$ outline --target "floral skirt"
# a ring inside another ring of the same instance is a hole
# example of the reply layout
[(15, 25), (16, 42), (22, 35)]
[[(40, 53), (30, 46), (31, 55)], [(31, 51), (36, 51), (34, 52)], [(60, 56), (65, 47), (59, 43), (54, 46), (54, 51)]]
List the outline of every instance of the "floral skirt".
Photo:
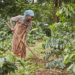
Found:
[[(14, 34), (13, 35), (12, 47), (12, 51), (15, 56), (25, 59), (26, 55), (26, 47), (24, 43), (26, 41), (27, 40), (23, 38), (25, 38), (24, 34), (26, 33), (22, 33), (24, 29), (22, 29), (21, 28), (21, 32), (18, 32), (15, 30)], [(17, 36), (15, 33), (16, 32), (17, 32)], [(20, 31), (20, 29), (18, 29), (19, 31)], [(23, 26), (23, 28), (24, 28), (24, 27)], [(20, 39), (21, 39), (21, 40), (20, 41)], [(24, 42), (23, 42), (23, 41), (24, 41)]]

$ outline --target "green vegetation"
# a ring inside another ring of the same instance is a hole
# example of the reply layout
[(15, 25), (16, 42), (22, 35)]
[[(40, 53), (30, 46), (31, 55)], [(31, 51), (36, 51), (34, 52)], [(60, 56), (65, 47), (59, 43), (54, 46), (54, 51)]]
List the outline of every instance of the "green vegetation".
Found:
[[(75, 0), (38, 0), (37, 2), (33, 2), (35, 1), (33, 0), (32, 1), (31, 3), (30, 0), (0, 0), (0, 75), (35, 75), (35, 73), (38, 69), (42, 68), (43, 69), (49, 69), (62, 70), (72, 74), (73, 75), (75, 74), (75, 39)], [(39, 62), (35, 56), (31, 54), (31, 53), (27, 48), (27, 54), (26, 61), (20, 60), (22, 59), (17, 59), (17, 57), (13, 56), (11, 51), (12, 47), (12, 38), (13, 34), (9, 28), (7, 27), (6, 22), (10, 23), (9, 22), (10, 18), (13, 16), (20, 15), (24, 15), (24, 11), (28, 9), (32, 9), (35, 13), (35, 16), (32, 23), (32, 27), (31, 31), (27, 34), (27, 41), (26, 41), (28, 45), (42, 60), (46, 61), (45, 63), (41, 62)]]

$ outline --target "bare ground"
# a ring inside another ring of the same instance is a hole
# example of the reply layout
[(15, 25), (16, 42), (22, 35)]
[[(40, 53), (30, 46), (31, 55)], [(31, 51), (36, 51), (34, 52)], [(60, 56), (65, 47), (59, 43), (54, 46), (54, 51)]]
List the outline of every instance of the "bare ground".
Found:
[[(68, 75), (68, 73), (62, 70), (53, 69), (49, 69), (45, 67), (46, 68), (41, 68), (36, 70), (35, 73), (35, 75)], [(27, 59), (37, 64), (41, 63), (42, 64), (45, 66), (46, 63), (50, 61), (46, 61), (42, 59), (40, 60), (35, 57), (36, 56), (30, 56), (32, 57)], [(33, 47), (29, 47), (34, 50), (33, 51), (37, 54), (38, 53), (40, 58), (42, 58), (45, 56), (41, 55), (41, 52), (42, 50), (39, 51), (38, 48), (39, 44), (41, 46), (42, 45), (42, 42), (38, 43), (40, 42), (37, 42)], [(28, 51), (27, 53), (29, 57), (30, 53), (30, 52)], [(41, 48), (40, 46), (40, 50)], [(71, 75), (73, 75), (72, 73)], [(36, 49), (37, 49), (37, 50), (36, 51)]]

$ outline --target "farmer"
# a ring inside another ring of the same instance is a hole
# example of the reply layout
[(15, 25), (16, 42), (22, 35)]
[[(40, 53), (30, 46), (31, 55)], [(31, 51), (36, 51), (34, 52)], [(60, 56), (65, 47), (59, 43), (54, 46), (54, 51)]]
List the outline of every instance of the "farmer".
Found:
[[(13, 37), (12, 50), (13, 54), (18, 57), (22, 59), (23, 60), (25, 60), (26, 54), (26, 44), (25, 46), (26, 42), (26, 36), (29, 31), (30, 31), (31, 25), (31, 21), (34, 16), (34, 12), (31, 10), (27, 10), (24, 12), (24, 16), (19, 15), (19, 16), (12, 17), (10, 20), (10, 24), (12, 27), (11, 31), (12, 30), (14, 32)], [(16, 23), (16, 24), (14, 27), (13, 25), (15, 21)]]

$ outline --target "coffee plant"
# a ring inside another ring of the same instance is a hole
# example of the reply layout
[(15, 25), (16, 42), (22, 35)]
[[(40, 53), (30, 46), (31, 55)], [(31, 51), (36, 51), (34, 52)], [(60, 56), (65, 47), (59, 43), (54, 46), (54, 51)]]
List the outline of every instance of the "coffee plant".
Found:
[[(75, 44), (71, 41), (73, 41), (75, 34), (75, 20), (74, 22), (75, 16), (74, 18), (75, 14), (75, 11), (72, 6), (73, 5), (65, 5), (63, 4), (62, 8), (60, 8), (57, 12), (58, 17), (59, 15), (59, 22), (57, 23), (55, 23), (49, 26), (49, 27), (51, 30), (51, 37), (47, 39), (45, 46), (45, 48), (51, 47), (49, 48), (51, 49), (47, 52), (45, 53), (48, 53), (46, 57), (48, 60), (50, 57), (51, 56), (55, 56), (55, 54), (57, 58), (55, 59), (51, 62), (46, 64), (46, 66), (50, 68), (54, 66), (51, 65), (55, 65), (55, 61), (58, 60), (60, 59), (58, 58), (62, 57), (62, 61), (61, 62), (59, 61), (61, 63), (62, 62), (63, 63), (62, 68), (63, 69), (65, 67), (64, 64), (68, 64), (69, 62), (69, 65), (67, 67), (71, 66), (70, 65), (72, 66), (68, 69), (72, 69), (73, 72), (75, 72), (74, 66), (75, 64), (74, 65), (75, 53), (74, 51), (75, 49), (73, 46)], [(58, 61), (57, 63), (59, 64)], [(70, 47), (71, 45), (72, 47)], [(64, 59), (64, 63), (63, 61)]]

